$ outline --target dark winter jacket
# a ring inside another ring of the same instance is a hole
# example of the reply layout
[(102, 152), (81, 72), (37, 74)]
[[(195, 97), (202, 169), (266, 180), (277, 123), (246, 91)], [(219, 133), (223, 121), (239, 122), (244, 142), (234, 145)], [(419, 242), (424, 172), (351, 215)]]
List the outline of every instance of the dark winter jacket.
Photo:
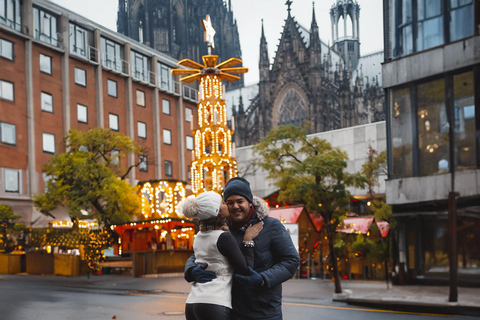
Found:
[[(254, 239), (255, 245), (254, 249), (255, 253), (254, 270), (263, 276), (265, 282), (264, 287), (260, 288), (254, 292), (246, 290), (240, 283), (234, 280), (232, 291), (232, 299), (234, 318), (238, 320), (249, 319), (282, 320), (282, 311), (281, 307), (282, 299), (282, 288), (281, 284), (294, 276), (299, 264), (299, 256), (290, 236), (281, 222), (277, 219), (268, 217), (268, 208), (264, 201), (257, 197), (253, 197), (255, 210), (252, 216), (246, 225), (240, 229), (230, 228), (230, 231), (235, 238), (239, 246), (243, 248), (243, 241), (244, 233), (247, 227), (260, 221), (264, 221), (264, 225), (262, 230), (258, 236)], [(187, 281), (189, 280), (187, 276), (189, 269), (194, 266), (194, 259), (189, 259), (185, 268)]]

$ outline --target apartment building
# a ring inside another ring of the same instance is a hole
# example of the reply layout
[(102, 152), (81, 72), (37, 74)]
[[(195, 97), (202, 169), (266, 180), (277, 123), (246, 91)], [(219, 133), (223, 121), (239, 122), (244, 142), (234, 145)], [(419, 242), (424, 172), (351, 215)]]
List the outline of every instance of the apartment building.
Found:
[(116, 32), (112, 31), (55, 4), (42, 0), (0, 0), (0, 203), (11, 206), (15, 214), (21, 216), (23, 222), (39, 227), (44, 226), (49, 220), (33, 208), (32, 197), (44, 191), (43, 166), (54, 154), (64, 152), (63, 136), (71, 129), (86, 130), (97, 127), (108, 128), (122, 133), (149, 149), (148, 157), (134, 160), (133, 155), (123, 160), (127, 166), (141, 159), (141, 165), (131, 171), (128, 178), (131, 184), (151, 179), (175, 179), (189, 181), (189, 166), (194, 143), (191, 129), (197, 118), (197, 89), (181, 83), (171, 75), (170, 70), (177, 66), (177, 60)]
[(480, 284), (480, 215), (480, 90), (480, 37), (479, 33), (480, 17), (480, 2), (471, 0), (384, 0), (385, 61), (382, 68), (383, 86), (386, 91), (387, 107), (387, 145), (389, 164), (389, 178), (386, 184), (386, 199), (393, 209), (393, 216), (397, 222), (396, 243), (397, 274), (404, 274), (407, 282), (427, 282), (446, 283), (449, 275), (448, 245), (451, 239), (448, 234), (448, 196), (451, 191), (456, 193), (457, 218), (458, 272), (460, 284)]

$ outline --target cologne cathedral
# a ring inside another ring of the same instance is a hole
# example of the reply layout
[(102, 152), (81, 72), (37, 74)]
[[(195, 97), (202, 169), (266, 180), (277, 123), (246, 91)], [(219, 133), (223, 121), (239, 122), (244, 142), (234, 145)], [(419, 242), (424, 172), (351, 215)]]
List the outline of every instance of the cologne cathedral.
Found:
[[(219, 63), (231, 57), (237, 57), (241, 59), (241, 50), (237, 25), (231, 7), (231, 1), (226, 2), (222, 0), (119, 0), (119, 4), (117, 24), (117, 31), (159, 51), (178, 59), (188, 58), (198, 62), (202, 60), (202, 56), (207, 54), (207, 49), (203, 40), (203, 29), (200, 22), (209, 13), (214, 28), (217, 32), (215, 39), (215, 47), (211, 53), (219, 56)], [(227, 84), (227, 89), (243, 86), (243, 78), (238, 81)]]
[(382, 51), (360, 57), (359, 22), (360, 5), (354, 0), (336, 0), (330, 11), (332, 34), (332, 45), (326, 44), (319, 38), (319, 30), (313, 6), (310, 29), (305, 28), (297, 23), (291, 12), (292, 1), (287, 1), (287, 17), (272, 65), (269, 59), (263, 23), (260, 44), (259, 67), (259, 84), (235, 90), (230, 95), (236, 130), (234, 140), (237, 146), (254, 145), (272, 129), (282, 125), (300, 125), (306, 120), (310, 121), (309, 133), (321, 132), (385, 120), (384, 102), (385, 98), (381, 83), (381, 63), (384, 59)]

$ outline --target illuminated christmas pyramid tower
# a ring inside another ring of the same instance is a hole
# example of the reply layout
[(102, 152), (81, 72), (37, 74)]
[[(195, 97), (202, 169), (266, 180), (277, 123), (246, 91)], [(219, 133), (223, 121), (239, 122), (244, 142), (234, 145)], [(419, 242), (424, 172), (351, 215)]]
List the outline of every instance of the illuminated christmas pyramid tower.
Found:
[(214, 39), (215, 31), (212, 26), (209, 14), (202, 22), (204, 29), (204, 39), (207, 43), (209, 54), (202, 57), (204, 65), (198, 63), (188, 59), (180, 60), (178, 64), (192, 69), (172, 69), (172, 75), (187, 75), (179, 80), (189, 82), (200, 80), (200, 89), (198, 107), (198, 129), (194, 131), (195, 141), (194, 157), (191, 166), (192, 192), (196, 195), (204, 191), (214, 191), (222, 194), (225, 183), (230, 179), (237, 176), (237, 164), (233, 152), (232, 135), (235, 129), (227, 127), (227, 117), (225, 101), (223, 97), (223, 88), (222, 79), (233, 82), (241, 78), (229, 73), (246, 73), (249, 69), (242, 67), (232, 67), (243, 63), (240, 59), (231, 58), (221, 63), (217, 64), (218, 55), (211, 55), (211, 50), (214, 46)]

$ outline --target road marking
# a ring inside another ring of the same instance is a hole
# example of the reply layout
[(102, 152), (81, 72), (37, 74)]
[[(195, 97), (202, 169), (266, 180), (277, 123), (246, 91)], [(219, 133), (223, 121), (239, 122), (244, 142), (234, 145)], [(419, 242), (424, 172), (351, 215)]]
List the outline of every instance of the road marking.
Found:
[(341, 307), (329, 306), (317, 305), (309, 304), (293, 303), (283, 302), (283, 305), (302, 306), (319, 308), (336, 309), (348, 310), (357, 311), (378, 312), (387, 313), (397, 313), (401, 314), (420, 315), (429, 316), (446, 317), (450, 317), (453, 315), (437, 314), (424, 313), (406, 312), (389, 310), (373, 309), (352, 308), (348, 307)]
[[(317, 308), (336, 309), (356, 311), (374, 312), (389, 313), (403, 314), (416, 315), (430, 316), (443, 317), (450, 317), (453, 315), (437, 314), (423, 313), (409, 312), (395, 311), (391, 310), (371, 309), (356, 308), (346, 307), (326, 306), (322, 305), (307, 304), (295, 303), (283, 302), (283, 305), (300, 306), (312, 307)], [(139, 296), (148, 296), (159, 297), (159, 296), (167, 298), (181, 299), (186, 300), (186, 296), (179, 296), (167, 295), (159, 293), (158, 294), (138, 293), (130, 293), (130, 295)]]

